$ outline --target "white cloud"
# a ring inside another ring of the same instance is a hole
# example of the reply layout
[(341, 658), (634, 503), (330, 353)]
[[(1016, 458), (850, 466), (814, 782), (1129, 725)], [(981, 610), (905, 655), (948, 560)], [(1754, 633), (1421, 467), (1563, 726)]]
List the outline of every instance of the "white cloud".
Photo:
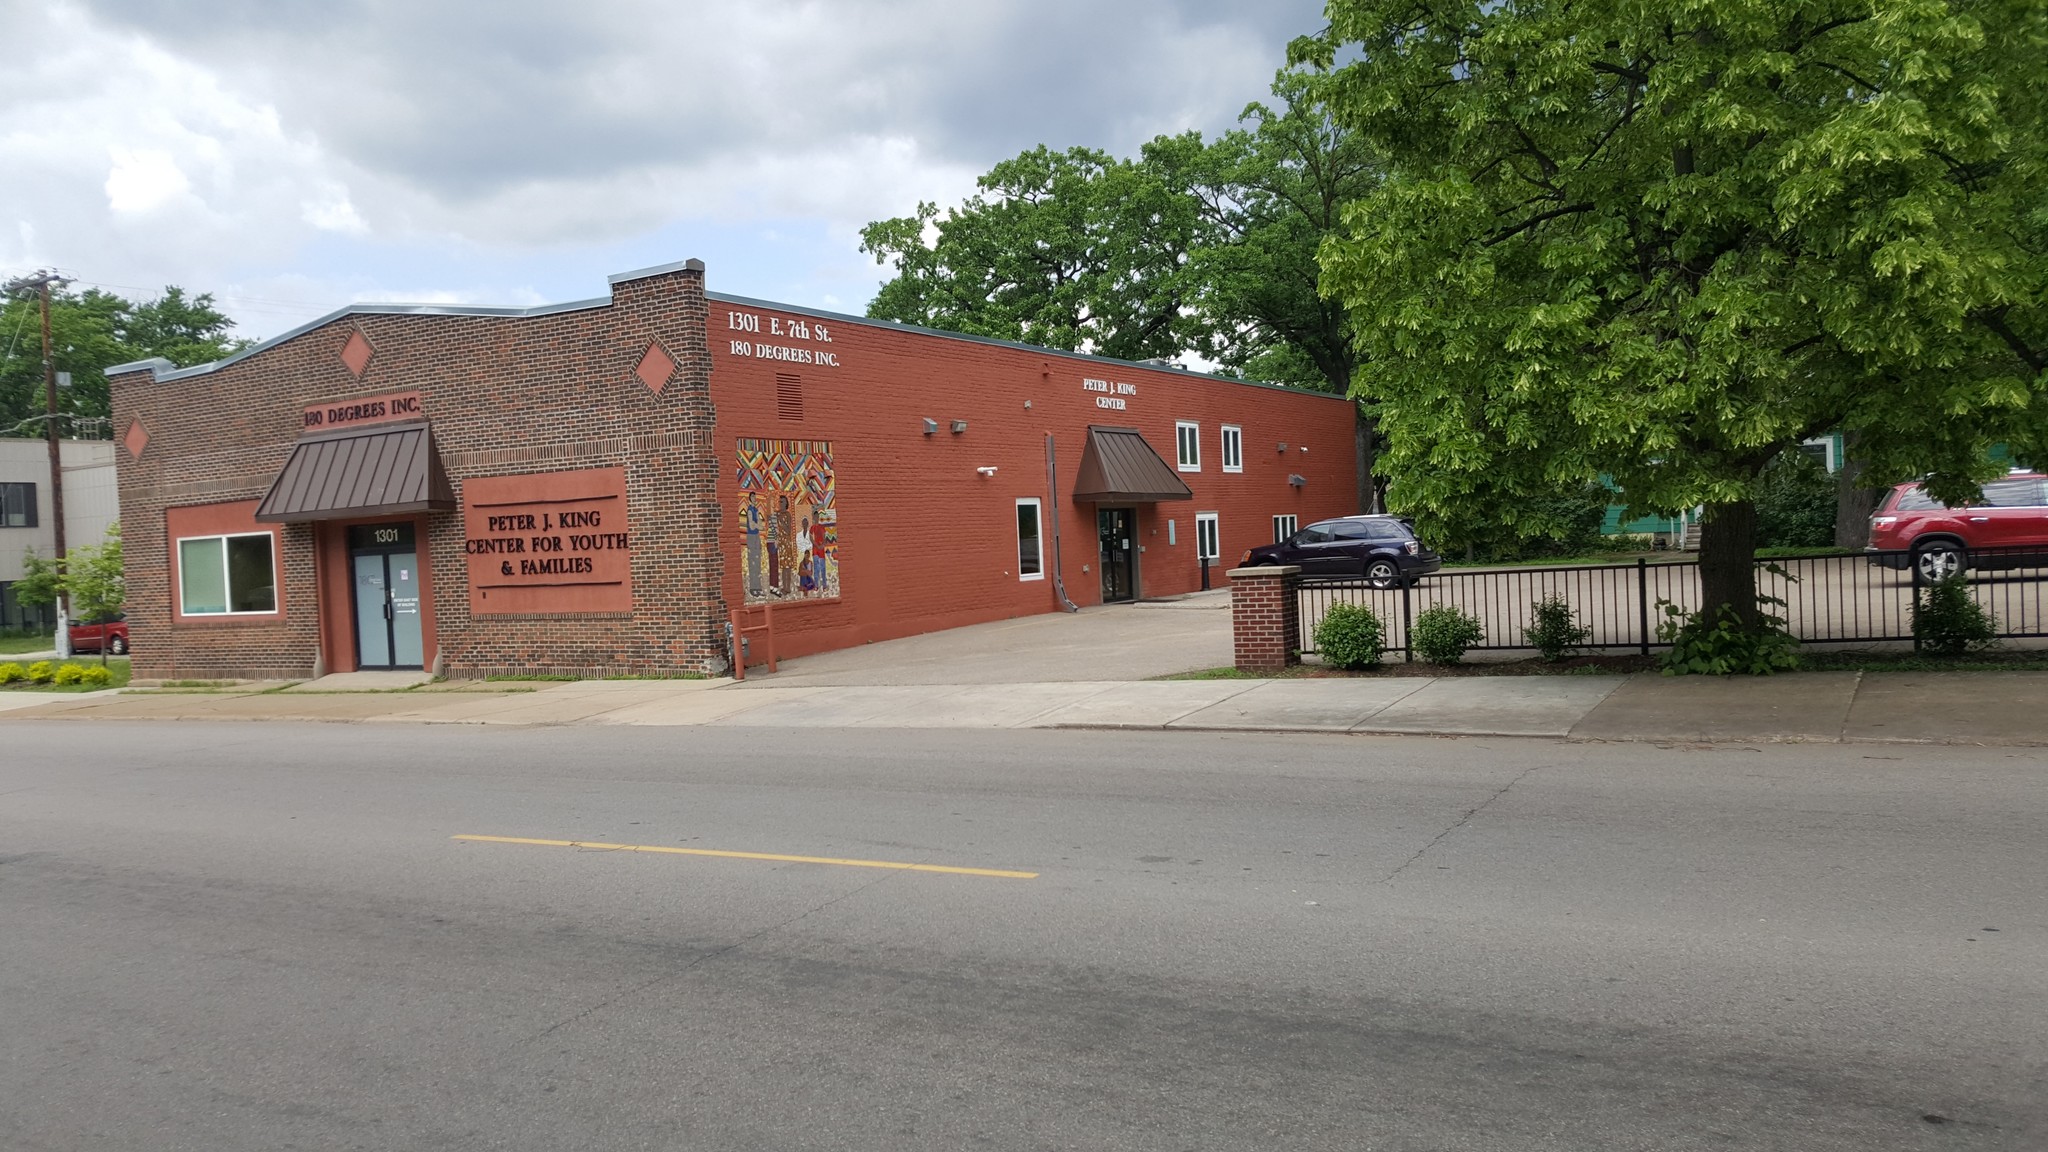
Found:
[(111, 164), (104, 186), (109, 208), (116, 213), (136, 213), (149, 211), (175, 196), (190, 190), (191, 184), (168, 151), (157, 149), (131, 150), (113, 146), (108, 150)]
[(993, 162), (1038, 143), (1131, 149), (1154, 133), (1229, 126), (1245, 102), (1262, 95), (1287, 38), (1316, 26), (1318, 0), (834, 0), (677, 5), (667, 0), (338, 1), (306, 6), (259, 0), (59, 0), (0, 6), (0, 43), (40, 45), (14, 59), (0, 114), (0, 271), (50, 262), (89, 281), (213, 290), (251, 327), (271, 331), (355, 298), (392, 298), (407, 285), (500, 304), (601, 293), (604, 272), (691, 255), (718, 256), (720, 284), (863, 302), (880, 272), (856, 250), (860, 224), (909, 211), (919, 200), (956, 201)]

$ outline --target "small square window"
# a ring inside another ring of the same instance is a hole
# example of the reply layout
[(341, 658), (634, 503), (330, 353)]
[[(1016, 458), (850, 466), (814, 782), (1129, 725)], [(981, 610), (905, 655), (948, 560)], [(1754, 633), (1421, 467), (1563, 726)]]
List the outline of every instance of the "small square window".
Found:
[(1219, 518), (1216, 512), (1203, 512), (1196, 515), (1198, 559), (1216, 560), (1220, 558)]
[(1242, 430), (1239, 426), (1223, 425), (1221, 431), (1221, 469), (1227, 473), (1241, 473), (1243, 469), (1242, 444)]
[(1298, 520), (1296, 515), (1276, 515), (1272, 517), (1273, 527), (1273, 542), (1277, 544), (1285, 542), (1294, 535), (1298, 528)]
[(1176, 423), (1177, 454), (1178, 470), (1184, 472), (1200, 472), (1200, 439), (1199, 424), (1192, 422), (1182, 421)]

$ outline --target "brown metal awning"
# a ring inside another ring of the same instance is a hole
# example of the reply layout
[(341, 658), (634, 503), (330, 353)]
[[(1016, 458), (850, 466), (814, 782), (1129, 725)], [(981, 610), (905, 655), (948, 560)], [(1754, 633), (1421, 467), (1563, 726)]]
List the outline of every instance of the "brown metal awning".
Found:
[(1172, 468), (1150, 446), (1136, 428), (1090, 426), (1073, 499), (1100, 503), (1121, 502), (1148, 502), (1192, 499), (1192, 492)]
[(259, 505), (255, 519), (262, 522), (291, 523), (454, 509), (457, 503), (426, 423), (382, 425), (310, 435), (296, 442), (286, 463)]

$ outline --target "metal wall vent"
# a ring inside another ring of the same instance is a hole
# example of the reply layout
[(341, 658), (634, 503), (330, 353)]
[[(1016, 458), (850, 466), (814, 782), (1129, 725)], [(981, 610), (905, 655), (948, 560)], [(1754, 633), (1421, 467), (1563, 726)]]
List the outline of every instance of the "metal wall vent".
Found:
[(803, 397), (801, 379), (800, 375), (777, 373), (776, 378), (776, 409), (778, 418), (784, 420), (801, 421), (803, 417)]

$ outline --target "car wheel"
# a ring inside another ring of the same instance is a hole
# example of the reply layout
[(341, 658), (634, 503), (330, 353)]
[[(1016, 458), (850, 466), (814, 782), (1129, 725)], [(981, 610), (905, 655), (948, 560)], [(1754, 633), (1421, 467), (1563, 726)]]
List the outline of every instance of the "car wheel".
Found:
[(1383, 589), (1394, 587), (1401, 583), (1401, 578), (1397, 567), (1391, 560), (1379, 559), (1369, 563), (1365, 572), (1366, 579), (1374, 588)]
[(107, 641), (108, 652), (112, 655), (126, 655), (128, 648), (125, 638), (117, 635)]
[(1967, 559), (1965, 551), (1957, 545), (1950, 542), (1942, 541), (1916, 547), (1913, 556), (1913, 568), (1916, 581), (1929, 584), (1942, 582), (1962, 574), (1967, 570)]

